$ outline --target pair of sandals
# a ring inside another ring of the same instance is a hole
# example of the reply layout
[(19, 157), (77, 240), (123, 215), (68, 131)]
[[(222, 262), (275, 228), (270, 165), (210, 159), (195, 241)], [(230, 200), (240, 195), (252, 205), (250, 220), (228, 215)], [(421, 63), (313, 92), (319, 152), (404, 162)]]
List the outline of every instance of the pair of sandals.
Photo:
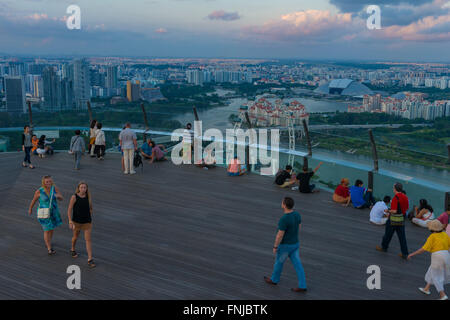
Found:
[(30, 167), (28, 168), (33, 169), (36, 168), (32, 165), (31, 164), (28, 166), (24, 163), (22, 163), (22, 166), (25, 167)]
[[(96, 265), (93, 260), (94, 259), (90, 259), (89, 261), (88, 259), (88, 266), (92, 268), (96, 267)], [(72, 250), (70, 251), (71, 253), (72, 258), (77, 258), (78, 256), (77, 252)]]

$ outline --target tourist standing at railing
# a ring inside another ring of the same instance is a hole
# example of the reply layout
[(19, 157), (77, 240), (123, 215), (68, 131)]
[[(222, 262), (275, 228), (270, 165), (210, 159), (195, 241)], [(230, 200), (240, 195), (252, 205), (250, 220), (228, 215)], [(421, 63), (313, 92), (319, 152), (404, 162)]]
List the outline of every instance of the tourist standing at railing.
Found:
[(385, 211), (388, 215), (388, 219), (386, 223), (385, 233), (383, 237), (381, 246), (376, 246), (377, 251), (386, 252), (388, 248), (390, 242), (394, 233), (397, 233), (399, 240), (401, 248), (401, 253), (398, 255), (404, 259), (408, 258), (408, 250), (405, 231), (405, 217), (408, 210), (409, 202), (408, 198), (404, 192), (402, 184), (397, 182), (394, 186), (393, 189), (395, 195), (394, 196), (391, 203), (391, 209)]
[(137, 138), (135, 132), (131, 128), (131, 124), (127, 123), (124, 130), (122, 130), (119, 136), (120, 144), (122, 150), (124, 154), (124, 174), (135, 174), (134, 165), (134, 153), (137, 149)]
[(49, 255), (52, 255), (56, 253), (52, 246), (52, 241), (54, 229), (62, 224), (62, 222), (59, 211), (57, 201), (58, 200), (62, 201), (63, 198), (57, 187), (54, 184), (51, 176), (43, 176), (41, 183), (41, 187), (36, 191), (29, 207), (28, 214), (31, 215), (34, 206), (37, 201), (39, 201), (38, 211), (37, 209), (38, 220), (42, 227), (44, 232), (44, 239)]
[(438, 220), (428, 221), (427, 227), (432, 233), (428, 238), (424, 246), (408, 256), (409, 259), (418, 254), (424, 253), (426, 251), (431, 253), (431, 263), (425, 276), (426, 286), (423, 288), (418, 288), (421, 292), (427, 295), (431, 294), (430, 289), (431, 285), (435, 286), (440, 296), (440, 300), (448, 300), (448, 296), (445, 294), (444, 285), (450, 283), (450, 256), (449, 252), (450, 246), (450, 238), (444, 230), (444, 225)]
[(295, 269), (298, 279), (298, 287), (290, 290), (297, 292), (304, 292), (307, 290), (305, 274), (299, 255), (299, 242), (298, 235), (301, 224), (301, 217), (299, 213), (294, 210), (294, 200), (289, 197), (285, 197), (282, 202), (281, 206), (284, 212), (278, 223), (278, 230), (273, 248), (273, 252), (276, 256), (273, 272), (271, 277), (264, 277), (265, 282), (270, 284), (275, 285), (279, 282), (285, 260), (289, 257)]
[(90, 153), (91, 157), (94, 157), (95, 142), (96, 136), (97, 127), (96, 126), (97, 122), (95, 119), (91, 121), (89, 134), (90, 138), (89, 143), (89, 150), (88, 152)]
[(33, 146), (32, 143), (32, 137), (30, 128), (28, 125), (24, 126), (24, 131), (22, 134), (22, 150), (24, 151), (25, 155), (22, 165), (23, 167), (27, 167), (27, 165), (30, 169), (34, 169), (34, 167), (31, 163), (31, 150)]
[(95, 151), (94, 151), (96, 155), (98, 160), (103, 160), (104, 158), (106, 147), (105, 133), (102, 129), (102, 123), (97, 123), (97, 129), (95, 143)]
[(84, 235), (86, 244), (86, 248), (88, 255), (88, 264), (91, 268), (96, 266), (93, 260), (92, 253), (92, 243), (91, 239), (92, 221), (92, 215), (93, 211), (91, 194), (90, 194), (87, 183), (83, 182), (80, 182), (77, 187), (74, 195), (72, 195), (68, 208), (68, 213), (69, 227), (73, 232), (71, 244), (71, 255), (74, 259), (79, 256), (75, 250), (76, 243), (81, 231), (84, 231)]
[(81, 132), (80, 130), (76, 130), (75, 132), (75, 136), (72, 137), (71, 140), (69, 153), (71, 153), (74, 155), (75, 165), (75, 170), (79, 170), (80, 168), (80, 164), (81, 158), (83, 154), (85, 151), (85, 144), (84, 140), (81, 136)]
[(434, 217), (433, 208), (428, 203), (426, 199), (420, 199), (419, 203), (419, 207), (414, 206), (412, 211), (408, 214), (408, 218), (411, 218), (411, 221), (415, 224), (421, 227), (426, 228), (427, 228), (427, 223), (432, 220), (434, 219)]

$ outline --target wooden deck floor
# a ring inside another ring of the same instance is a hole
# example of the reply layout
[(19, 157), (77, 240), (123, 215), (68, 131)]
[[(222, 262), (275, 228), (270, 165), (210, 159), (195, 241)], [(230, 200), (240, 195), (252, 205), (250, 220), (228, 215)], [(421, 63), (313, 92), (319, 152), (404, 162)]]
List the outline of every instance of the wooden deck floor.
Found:
[[(131, 176), (121, 174), (119, 155), (108, 154), (103, 162), (84, 157), (81, 171), (73, 171), (71, 156), (61, 153), (45, 159), (32, 158), (37, 167), (34, 171), (20, 166), (22, 154), (0, 154), (1, 191), (0, 212), (0, 299), (433, 299), (437, 296), (426, 297), (416, 289), (421, 286), (430, 258), (425, 254), (409, 262), (398, 258), (399, 247), (398, 240), (394, 236), (389, 253), (385, 254), (375, 251), (374, 246), (380, 242), (385, 228), (370, 225), (368, 221), (369, 212), (343, 207), (332, 203), (330, 194), (323, 191), (319, 194), (305, 195), (276, 187), (270, 178), (254, 175), (239, 177), (228, 177), (223, 169), (204, 170), (190, 166), (176, 166), (169, 162), (145, 165), (144, 172)], [(303, 217), (300, 254), (306, 273), (309, 292), (303, 295), (289, 292), (297, 282), (292, 265), (287, 261), (279, 286), (273, 287), (264, 283), (263, 276), (271, 273), (274, 260), (272, 249), (278, 219), (282, 214), (280, 203), (284, 195), (291, 195), (296, 201), (296, 208)], [(97, 268), (87, 268), (84, 241), (78, 243), (79, 258), (73, 260), (69, 254), (71, 233), (67, 226), (67, 201), (81, 179), (89, 183), (94, 203), (93, 245)], [(55, 231), (54, 246), (57, 254), (49, 258), (44, 245), (41, 228), (35, 215), (28, 217), (27, 209), (34, 192), (40, 185), (40, 178), (46, 174), (51, 174), (65, 198), (59, 205), (64, 224)], [(407, 224), (407, 239), (411, 252), (423, 244), (428, 234), (426, 230)], [(79, 265), (82, 271), (81, 290), (68, 290), (66, 268), (73, 264)], [(366, 268), (373, 264), (381, 266), (381, 290), (368, 290)]]

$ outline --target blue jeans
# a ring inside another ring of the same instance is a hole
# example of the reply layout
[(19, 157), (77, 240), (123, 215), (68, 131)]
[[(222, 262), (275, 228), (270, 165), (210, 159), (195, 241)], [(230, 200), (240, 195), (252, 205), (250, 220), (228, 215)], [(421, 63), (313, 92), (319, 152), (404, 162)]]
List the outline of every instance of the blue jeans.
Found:
[(30, 152), (31, 152), (32, 147), (24, 147), (24, 149), (25, 155), (24, 160), (23, 162), (31, 164)]
[(298, 287), (306, 290), (306, 282), (304, 270), (300, 259), (299, 252), (299, 243), (294, 244), (280, 244), (278, 248), (277, 253), (274, 269), (272, 274), (271, 279), (275, 284), (279, 282), (284, 263), (288, 257), (289, 257), (295, 269), (298, 279)]
[(80, 167), (80, 163), (82, 155), (82, 152), (80, 151), (74, 151), (75, 167), (75, 169), (79, 169)]

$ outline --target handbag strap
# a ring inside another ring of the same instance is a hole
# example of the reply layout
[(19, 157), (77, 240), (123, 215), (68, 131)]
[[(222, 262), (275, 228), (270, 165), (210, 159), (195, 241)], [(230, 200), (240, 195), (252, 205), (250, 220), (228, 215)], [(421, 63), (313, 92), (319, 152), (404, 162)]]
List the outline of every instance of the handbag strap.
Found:
[(51, 187), (50, 198), (49, 208), (51, 211), (52, 206), (52, 202), (54, 190), (54, 186)]
[(72, 150), (73, 146), (75, 143), (80, 137), (81, 136), (77, 136), (76, 140), (75, 138), (71, 145), (70, 150)]

